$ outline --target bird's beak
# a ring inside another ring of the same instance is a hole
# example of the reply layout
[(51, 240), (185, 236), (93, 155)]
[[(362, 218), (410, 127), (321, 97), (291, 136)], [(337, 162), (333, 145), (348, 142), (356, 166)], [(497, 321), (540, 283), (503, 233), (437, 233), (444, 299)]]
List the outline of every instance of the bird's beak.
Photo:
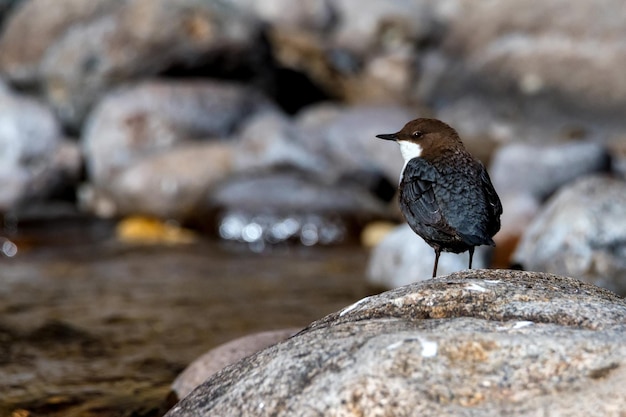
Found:
[(376, 135), (376, 137), (381, 139), (386, 140), (397, 141), (398, 138), (397, 133), (392, 133), (394, 134), (382, 134)]

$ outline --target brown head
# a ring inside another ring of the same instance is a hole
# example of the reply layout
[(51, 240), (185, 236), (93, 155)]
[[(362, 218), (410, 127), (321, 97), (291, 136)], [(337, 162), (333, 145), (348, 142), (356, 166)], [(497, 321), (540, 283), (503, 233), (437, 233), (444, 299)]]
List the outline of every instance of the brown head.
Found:
[(448, 125), (436, 119), (420, 118), (408, 122), (398, 133), (375, 135), (380, 139), (396, 141), (400, 146), (401, 151), (405, 161), (418, 157), (429, 159), (436, 157), (447, 151), (451, 151), (459, 147), (464, 148), (462, 143), (456, 131)]

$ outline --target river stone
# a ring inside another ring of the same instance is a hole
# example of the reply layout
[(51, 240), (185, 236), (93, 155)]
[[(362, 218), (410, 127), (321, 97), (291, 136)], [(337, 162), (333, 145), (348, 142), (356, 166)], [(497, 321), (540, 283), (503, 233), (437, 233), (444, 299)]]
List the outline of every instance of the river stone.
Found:
[(416, 283), (361, 300), (312, 324), (297, 335), (229, 366), (213, 376), (170, 410), (166, 417), (223, 415), (251, 416), (322, 415), (349, 416), (373, 415), (390, 416), (526, 416), (543, 414), (576, 416), (617, 415), (626, 407), (626, 396), (618, 394), (626, 381), (626, 302), (611, 292), (574, 279), (543, 273), (500, 270), (472, 270)]
[[(47, 99), (63, 122), (70, 127), (77, 128), (98, 98), (111, 89), (130, 81), (160, 74), (169, 70), (186, 69), (202, 66), (205, 73), (219, 74), (228, 72), (255, 62), (257, 68), (262, 67), (257, 61), (265, 53), (260, 40), (260, 22), (237, 8), (224, 2), (193, 0), (128, 0), (130, 1), (108, 3), (99, 9), (100, 13), (91, 15), (84, 12), (77, 23), (70, 20), (60, 22), (63, 27), (58, 36), (45, 39), (46, 49), (40, 63), (40, 80)], [(37, 10), (29, 14), (28, 27), (37, 27), (42, 10)], [(75, 0), (61, 0), (48, 7), (63, 10), (65, 3)], [(28, 34), (16, 29), (22, 36), (15, 35), (12, 40), (28, 38)]]
[(83, 206), (101, 217), (132, 215), (143, 215), (166, 219), (183, 221), (195, 213), (198, 203), (208, 188), (222, 180), (232, 173), (233, 148), (226, 143), (198, 143), (196, 144), (182, 145), (168, 151), (146, 156), (113, 177), (107, 184), (93, 185), (90, 192), (83, 191), (81, 202)]
[[(577, 98), (576, 102), (562, 103), (571, 107), (622, 106), (626, 97), (626, 89), (619, 69), (624, 64), (626, 57), (624, 53), (626, 28), (619, 23), (626, 18), (626, 11), (619, 0), (602, 0), (592, 3), (584, 1), (551, 0), (537, 3), (532, 8), (520, 2), (475, 2), (471, 0), (464, 0), (459, 3), (446, 39), (445, 50), (463, 55), (468, 71), (495, 75), (482, 78), (483, 85), (497, 88), (506, 85), (526, 95), (539, 97), (548, 90), (558, 91), (564, 98)], [(602, 82), (594, 82), (598, 74), (603, 74)], [(572, 69), (563, 76), (564, 65)]]
[(63, 139), (60, 127), (49, 108), (37, 100), (10, 91), (4, 84), (0, 83), (0, 181), (2, 188), (0, 195), (0, 211), (6, 211), (21, 203), (25, 203), (33, 199), (41, 199), (47, 197), (56, 189), (76, 180), (81, 162), (81, 158), (76, 143)]
[(499, 250), (502, 265), (509, 265), (512, 253), (517, 243), (539, 211), (542, 204), (550, 195), (564, 185), (580, 177), (594, 173), (609, 171), (611, 162), (608, 150), (603, 144), (587, 141), (575, 141), (564, 143), (547, 144), (525, 143), (512, 143), (501, 146), (494, 154), (490, 166), (490, 175), (493, 183), (500, 196), (503, 208), (502, 228), (495, 238)]
[[(373, 248), (368, 264), (366, 273), (368, 282), (378, 287), (390, 289), (431, 278), (435, 257), (434, 250), (421, 238), (413, 232), (406, 223), (397, 227), (386, 236), (378, 245)], [(439, 276), (467, 269), (469, 260), (469, 253), (456, 254), (442, 251), (439, 261), (437, 272)], [(487, 257), (491, 251), (488, 246), (480, 246), (476, 248), (473, 260), (473, 268), (478, 269), (488, 267)]]
[(544, 145), (525, 143), (514, 143), (502, 146), (494, 153), (490, 168), (490, 175), (495, 188), (502, 193), (529, 194), (540, 200), (544, 200), (563, 185), (579, 177), (599, 172), (607, 172), (610, 168), (610, 157), (607, 148), (599, 143), (581, 141), (568, 143)]
[(604, 176), (594, 176), (581, 179), (561, 189), (548, 203), (531, 224), (523, 236), (513, 257), (515, 262), (525, 269), (565, 274), (612, 290), (626, 296), (626, 182), (620, 179)]
[[(598, 2), (554, 0), (533, 3), (533, 8), (522, 2), (477, 2), (470, 0), (445, 0), (439, 3), (439, 23), (444, 29), (439, 43), (418, 57), (420, 74), (415, 90), (420, 101), (435, 108), (434, 113), (439, 118), (448, 120), (465, 134), (470, 129), (483, 135), (495, 135), (503, 141), (525, 141), (545, 142), (562, 138), (567, 131), (584, 132), (585, 137), (596, 140), (614, 129), (623, 133), (626, 127), (621, 114), (626, 98), (626, 86), (623, 82), (621, 68), (626, 64), (626, 29), (620, 23), (626, 16), (621, 0), (602, 0)], [(598, 82), (598, 74), (603, 74), (602, 82)], [(564, 68), (572, 69), (564, 74)]]
[(222, 138), (232, 135), (242, 122), (256, 113), (275, 108), (260, 92), (242, 85), (209, 80), (171, 81), (160, 80), (144, 82), (112, 92), (101, 101), (88, 120), (82, 136), (82, 143), (86, 159), (86, 165), (90, 180), (98, 185), (107, 184), (120, 172), (131, 167), (144, 157), (169, 150), (177, 146), (213, 138)]
[(301, 330), (300, 328), (288, 328), (251, 334), (241, 337), (218, 346), (212, 349), (191, 363), (175, 380), (172, 385), (173, 390), (179, 399), (183, 398), (204, 381), (225, 367), (269, 346), (284, 340)]
[[(417, 117), (415, 112), (405, 107), (397, 106), (355, 106), (342, 109), (324, 117), (320, 117), (317, 126), (311, 121), (317, 119), (308, 115), (306, 110), (298, 114), (298, 121), (306, 130), (308, 139), (304, 144), (312, 153), (324, 155), (332, 162), (331, 169), (335, 170), (338, 177), (377, 169), (396, 185), (403, 163), (399, 149), (375, 137), (378, 134), (396, 132), (408, 121)], [(320, 112), (319, 107), (315, 107), (310, 110), (316, 114)]]
[(303, 144), (308, 139), (305, 131), (286, 115), (277, 111), (267, 111), (251, 117), (243, 123), (236, 136), (234, 162), (236, 169), (243, 171), (255, 170), (261, 172), (276, 168), (289, 166), (316, 176), (331, 178), (334, 171), (326, 158), (322, 155), (310, 152)]
[(340, 182), (329, 184), (304, 172), (291, 169), (280, 170), (280, 171), (240, 175), (228, 179), (210, 190), (207, 196), (206, 206), (225, 211), (239, 211), (256, 214), (264, 213), (281, 215), (302, 214), (310, 214), (350, 219), (360, 224), (373, 219), (388, 218), (386, 204), (364, 189), (351, 183)]
[(51, 46), (71, 27), (85, 24), (94, 19), (101, 14), (109, 12), (120, 4), (117, 0), (31, 0), (22, 2), (13, 12), (6, 21), (6, 25), (0, 38), (0, 69), (3, 74), (10, 82), (22, 85), (35, 85), (39, 82), (41, 62)]

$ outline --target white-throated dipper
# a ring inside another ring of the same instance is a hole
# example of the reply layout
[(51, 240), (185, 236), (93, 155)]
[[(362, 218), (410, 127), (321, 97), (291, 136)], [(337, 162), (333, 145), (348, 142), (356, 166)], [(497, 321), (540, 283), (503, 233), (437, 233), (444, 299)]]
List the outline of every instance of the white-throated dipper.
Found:
[(397, 133), (376, 135), (377, 138), (398, 142), (405, 163), (400, 177), (399, 192), (399, 199), (401, 210), (411, 229), (426, 241), (435, 250), (435, 260), (432, 277), (436, 276), (438, 262), (441, 251), (457, 253), (469, 251), (469, 268), (471, 269), (474, 250), (475, 246), (486, 245), (496, 246), (492, 238), (500, 228), (501, 202), (482, 163), (471, 155), (465, 148), (456, 131), (445, 123), (435, 119), (420, 118), (409, 122)]

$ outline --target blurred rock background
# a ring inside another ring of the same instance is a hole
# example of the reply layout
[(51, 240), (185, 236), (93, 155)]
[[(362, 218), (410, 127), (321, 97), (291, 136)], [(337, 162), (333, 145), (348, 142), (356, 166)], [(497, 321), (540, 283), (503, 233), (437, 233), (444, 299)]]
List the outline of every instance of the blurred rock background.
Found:
[[(584, 216), (575, 199), (545, 207), (555, 193), (565, 193), (574, 180), (594, 174), (622, 184), (626, 170), (626, 85), (622, 69), (626, 60), (626, 12), (621, 1), (528, 0), (515, 2), (456, 0), (299, 0), (9, 0), (0, 2), (0, 211), (14, 217), (30, 205), (61, 199), (99, 217), (147, 216), (184, 225), (206, 234), (248, 243), (254, 251), (291, 239), (307, 245), (352, 241), (375, 220), (402, 222), (393, 197), (402, 163), (398, 149), (374, 139), (376, 133), (394, 132), (414, 117), (437, 117), (457, 128), (470, 151), (487, 163), (505, 209), (495, 254), (485, 253), (477, 265), (528, 267), (603, 282), (624, 277), (626, 242), (608, 233), (618, 226), (609, 217), (586, 233), (591, 236), (606, 230), (610, 239), (583, 239), (589, 259), (619, 257), (615, 273), (588, 261), (583, 272), (579, 263), (555, 260), (571, 254), (554, 250), (551, 262), (539, 262), (531, 253), (546, 253), (541, 247), (512, 259), (515, 247), (545, 210), (572, 211), (571, 216)], [(370, 265), (371, 280), (385, 286), (398, 285), (396, 268), (408, 268), (401, 262), (433, 264), (431, 255), (406, 255), (398, 231), (384, 247), (380, 263)], [(616, 195), (623, 187), (598, 185), (592, 200), (608, 202), (592, 209), (594, 219), (621, 201)], [(550, 246), (553, 226), (533, 227), (532, 241)], [(571, 238), (567, 229), (558, 238), (567, 246)]]

